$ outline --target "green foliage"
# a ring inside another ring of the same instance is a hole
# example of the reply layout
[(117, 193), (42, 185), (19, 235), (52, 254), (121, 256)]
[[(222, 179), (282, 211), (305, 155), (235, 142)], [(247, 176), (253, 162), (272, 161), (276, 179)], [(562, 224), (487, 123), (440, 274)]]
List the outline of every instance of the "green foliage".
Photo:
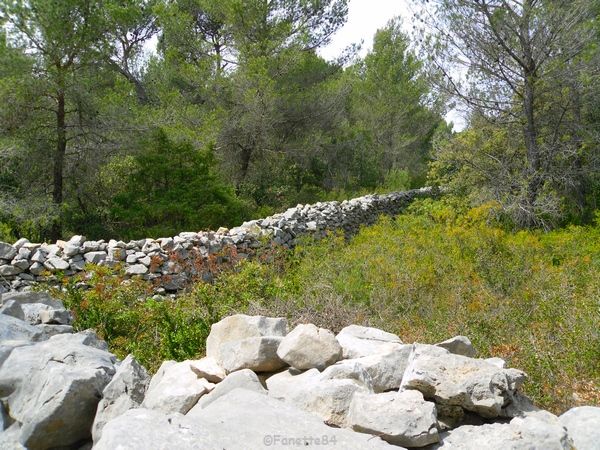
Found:
[(181, 230), (206, 229), (215, 229), (220, 226), (240, 223), (244, 217), (244, 208), (224, 182), (220, 180), (215, 168), (215, 162), (211, 149), (203, 151), (198, 150), (189, 142), (174, 142), (162, 131), (157, 131), (143, 145), (142, 151), (133, 158), (126, 158), (117, 163), (120, 186), (111, 202), (110, 216), (117, 229), (120, 236), (129, 237), (142, 235), (161, 236), (175, 235)]

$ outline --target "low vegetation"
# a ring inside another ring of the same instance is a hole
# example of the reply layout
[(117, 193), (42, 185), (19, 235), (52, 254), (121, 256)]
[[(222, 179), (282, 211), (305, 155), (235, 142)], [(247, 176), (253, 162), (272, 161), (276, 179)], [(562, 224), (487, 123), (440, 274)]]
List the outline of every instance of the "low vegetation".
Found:
[(239, 264), (235, 269), (221, 275), (212, 283), (198, 283), (175, 301), (152, 299), (147, 283), (123, 281), (102, 268), (95, 271), (87, 291), (75, 289), (73, 281), (67, 281), (63, 299), (75, 311), (77, 328), (94, 327), (120, 358), (131, 351), (152, 370), (164, 359), (183, 359), (201, 355), (211, 324), (230, 313), (239, 312), (287, 316), (292, 323), (309, 321), (336, 331), (350, 323), (370, 324), (398, 334), (406, 342), (433, 343), (458, 334), (469, 336), (482, 357), (498, 356), (507, 360), (508, 365), (525, 370), (530, 375), (525, 391), (538, 404), (557, 413), (579, 403), (600, 404), (600, 224), (570, 227), (547, 233), (536, 231), (511, 232), (491, 220), (496, 205), (485, 205), (471, 210), (454, 200), (416, 202), (407, 213), (394, 219), (383, 219), (347, 242), (339, 235), (320, 242), (307, 242), (292, 252), (272, 251), (255, 260)]

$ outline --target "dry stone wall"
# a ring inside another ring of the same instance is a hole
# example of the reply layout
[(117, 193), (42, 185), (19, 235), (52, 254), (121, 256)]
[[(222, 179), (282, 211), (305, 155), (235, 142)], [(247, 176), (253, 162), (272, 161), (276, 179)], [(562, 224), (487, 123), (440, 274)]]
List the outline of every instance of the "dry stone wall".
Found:
[(177, 236), (157, 239), (148, 238), (126, 242), (113, 240), (90, 241), (83, 236), (73, 236), (70, 240), (47, 244), (32, 243), (23, 237), (13, 244), (0, 242), (0, 293), (13, 290), (21, 290), (34, 283), (52, 281), (59, 272), (68, 276), (84, 271), (87, 263), (111, 266), (122, 264), (128, 277), (139, 276), (156, 283), (159, 290), (174, 291), (182, 289), (197, 272), (198, 264), (226, 250), (233, 250), (238, 258), (247, 258), (262, 246), (275, 244), (291, 248), (300, 236), (309, 235), (322, 238), (328, 231), (341, 230), (348, 234), (354, 233), (363, 225), (373, 224), (380, 215), (397, 215), (414, 199), (433, 196), (434, 192), (430, 187), (415, 190), (381, 195), (370, 195), (340, 202), (321, 202), (311, 205), (298, 205), (282, 213), (262, 219), (250, 221), (231, 229), (222, 228), (217, 231), (183, 232)]

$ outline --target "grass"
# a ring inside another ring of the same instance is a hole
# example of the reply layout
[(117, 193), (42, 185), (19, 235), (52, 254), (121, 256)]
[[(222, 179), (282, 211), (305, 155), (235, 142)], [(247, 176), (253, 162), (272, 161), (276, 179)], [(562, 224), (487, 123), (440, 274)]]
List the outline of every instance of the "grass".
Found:
[(214, 284), (199, 283), (187, 294), (174, 301), (149, 301), (145, 285), (138, 283), (123, 285), (118, 278), (100, 273), (92, 281), (93, 289), (86, 292), (68, 289), (64, 297), (67, 304), (75, 310), (79, 328), (95, 327), (119, 356), (131, 352), (152, 369), (166, 358), (183, 359), (201, 355), (211, 324), (230, 313), (239, 312), (286, 316), (292, 323), (311, 322), (337, 331), (349, 323), (369, 324), (396, 333), (406, 342), (434, 343), (458, 334), (469, 336), (482, 357), (498, 356), (506, 359), (509, 366), (525, 370), (530, 377), (524, 390), (538, 405), (558, 413), (578, 404), (600, 405), (600, 226), (572, 227), (548, 233), (534, 231), (513, 233), (487, 222), (489, 206), (469, 210), (451, 201), (422, 200), (414, 203), (407, 213), (395, 219), (382, 219), (378, 224), (364, 229), (348, 243), (338, 236), (316, 243), (307, 243), (292, 252), (269, 256), (265, 261), (244, 262), (233, 271), (220, 276)]

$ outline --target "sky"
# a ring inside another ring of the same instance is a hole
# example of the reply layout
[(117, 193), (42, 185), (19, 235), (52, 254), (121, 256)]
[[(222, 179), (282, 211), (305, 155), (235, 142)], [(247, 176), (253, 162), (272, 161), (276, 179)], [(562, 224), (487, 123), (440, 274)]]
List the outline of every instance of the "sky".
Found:
[(403, 18), (405, 26), (410, 23), (410, 19), (412, 15), (410, 7), (410, 1), (406, 0), (349, 0), (349, 13), (347, 22), (334, 36), (330, 44), (320, 51), (321, 56), (327, 59), (333, 59), (341, 54), (346, 47), (353, 43), (359, 43), (362, 39), (364, 42), (361, 54), (363, 55), (372, 47), (373, 37), (377, 30), (384, 27), (390, 19), (399, 16)]
[[(404, 28), (408, 32), (412, 27), (411, 22), (413, 14), (413, 8), (410, 0), (349, 0), (349, 12), (347, 22), (333, 37), (330, 43), (318, 52), (326, 59), (334, 59), (342, 53), (345, 48), (354, 43), (363, 42), (360, 56), (364, 56), (372, 48), (373, 38), (377, 30), (384, 27), (393, 17), (402, 16)], [(446, 120), (454, 123), (454, 130), (459, 131), (465, 128), (465, 120), (459, 111), (453, 110), (446, 115)]]

